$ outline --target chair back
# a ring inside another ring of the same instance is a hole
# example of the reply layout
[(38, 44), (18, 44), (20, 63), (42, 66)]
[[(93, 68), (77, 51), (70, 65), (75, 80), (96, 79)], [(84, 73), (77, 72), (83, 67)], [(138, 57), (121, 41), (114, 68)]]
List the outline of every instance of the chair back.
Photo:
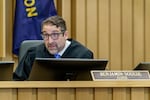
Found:
[(20, 61), (30, 47), (34, 47), (39, 45), (43, 43), (45, 41), (41, 40), (25, 40), (21, 43), (19, 51), (19, 56), (18, 60), (20, 63)]

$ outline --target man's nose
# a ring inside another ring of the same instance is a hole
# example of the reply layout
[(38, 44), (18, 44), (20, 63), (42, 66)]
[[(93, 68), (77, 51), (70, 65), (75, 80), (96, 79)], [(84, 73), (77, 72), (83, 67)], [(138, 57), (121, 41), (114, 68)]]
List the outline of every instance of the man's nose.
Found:
[(48, 42), (51, 43), (53, 42), (53, 40), (49, 35), (48, 40)]

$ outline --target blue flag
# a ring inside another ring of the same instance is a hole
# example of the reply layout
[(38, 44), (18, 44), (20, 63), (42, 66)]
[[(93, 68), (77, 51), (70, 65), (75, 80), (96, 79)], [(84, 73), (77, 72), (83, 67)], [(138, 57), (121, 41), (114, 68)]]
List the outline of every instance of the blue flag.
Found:
[(16, 0), (16, 6), (15, 15), (14, 24), (13, 41), (13, 53), (17, 55), (18, 55), (21, 42), (24, 40), (38, 40), (42, 39), (41, 35), (41, 22), (45, 19), (50, 16), (57, 15), (53, 0)]

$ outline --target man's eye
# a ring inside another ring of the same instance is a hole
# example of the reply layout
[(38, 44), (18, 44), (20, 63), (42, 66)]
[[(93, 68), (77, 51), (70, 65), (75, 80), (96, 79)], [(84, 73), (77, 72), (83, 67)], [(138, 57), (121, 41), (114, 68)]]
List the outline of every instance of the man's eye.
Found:
[(56, 35), (54, 36), (58, 35), (58, 33), (54, 33), (51, 35)]

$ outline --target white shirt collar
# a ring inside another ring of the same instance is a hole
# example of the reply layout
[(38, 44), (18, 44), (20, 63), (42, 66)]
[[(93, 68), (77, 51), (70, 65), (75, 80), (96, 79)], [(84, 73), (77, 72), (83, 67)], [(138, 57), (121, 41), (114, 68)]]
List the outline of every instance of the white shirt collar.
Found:
[(62, 56), (66, 49), (70, 46), (71, 42), (67, 40), (66, 39), (65, 47), (63, 48), (64, 49), (57, 53), (61, 56)]

